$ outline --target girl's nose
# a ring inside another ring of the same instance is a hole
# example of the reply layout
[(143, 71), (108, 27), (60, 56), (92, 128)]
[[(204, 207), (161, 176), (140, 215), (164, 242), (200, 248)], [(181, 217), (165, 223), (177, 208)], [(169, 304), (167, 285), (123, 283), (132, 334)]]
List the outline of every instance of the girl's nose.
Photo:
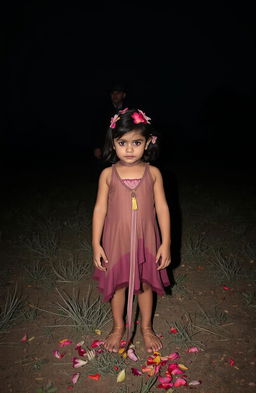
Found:
[(127, 146), (126, 150), (130, 152), (131, 151), (133, 151), (133, 147), (132, 144), (127, 144)]

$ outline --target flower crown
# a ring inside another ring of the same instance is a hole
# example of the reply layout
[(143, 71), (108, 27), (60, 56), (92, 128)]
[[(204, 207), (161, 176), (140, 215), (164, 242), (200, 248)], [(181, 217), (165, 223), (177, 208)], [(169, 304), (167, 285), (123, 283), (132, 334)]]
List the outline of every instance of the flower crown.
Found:
[[(135, 111), (131, 116), (132, 117), (135, 124), (143, 123), (150, 124), (150, 122), (151, 118), (147, 116), (146, 115), (142, 110), (138, 109), (136, 113)], [(110, 128), (114, 129), (116, 126), (117, 121), (120, 119), (120, 116), (118, 115), (126, 113), (128, 111), (128, 107), (124, 109), (119, 111), (117, 115), (116, 113), (112, 118), (111, 116), (110, 127)]]

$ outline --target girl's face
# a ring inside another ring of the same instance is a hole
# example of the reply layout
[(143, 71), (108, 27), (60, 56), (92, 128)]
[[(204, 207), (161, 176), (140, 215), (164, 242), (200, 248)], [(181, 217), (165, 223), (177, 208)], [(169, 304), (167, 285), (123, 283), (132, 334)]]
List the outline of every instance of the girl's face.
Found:
[(114, 139), (114, 147), (116, 154), (119, 159), (125, 163), (129, 164), (133, 164), (141, 159), (151, 140), (149, 138), (147, 142), (145, 137), (141, 135), (141, 132), (136, 130), (137, 131), (132, 131), (124, 134), (122, 137)]

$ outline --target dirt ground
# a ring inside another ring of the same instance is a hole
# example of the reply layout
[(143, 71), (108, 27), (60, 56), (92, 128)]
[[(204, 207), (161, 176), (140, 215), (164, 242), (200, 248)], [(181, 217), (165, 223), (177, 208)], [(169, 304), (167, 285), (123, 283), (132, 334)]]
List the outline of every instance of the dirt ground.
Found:
[[(64, 392), (70, 390), (77, 392), (134, 393), (188, 391), (192, 389), (199, 393), (247, 393), (255, 391), (256, 335), (255, 317), (256, 307), (255, 271), (256, 257), (255, 222), (256, 218), (255, 199), (255, 185), (252, 170), (235, 168), (210, 163), (191, 162), (174, 164), (164, 171), (166, 191), (172, 215), (173, 245), (172, 267), (169, 271), (172, 284), (163, 297), (157, 299), (154, 317), (154, 328), (163, 341), (162, 357), (178, 352), (178, 360), (163, 362), (158, 375), (165, 376), (168, 364), (175, 362), (187, 366), (182, 374), (173, 376), (173, 383), (181, 376), (187, 382), (186, 386), (160, 388), (160, 381), (145, 373), (136, 377), (130, 369), (135, 368), (141, 372), (149, 356), (145, 351), (139, 329), (139, 315), (134, 316), (136, 330), (133, 340), (138, 361), (134, 361), (119, 354), (108, 357), (106, 353), (97, 353), (97, 358), (77, 369), (72, 367), (72, 358), (88, 359), (79, 355), (75, 345), (83, 340), (83, 349), (89, 350), (94, 340), (102, 340), (110, 329), (111, 320), (102, 326), (99, 318), (99, 324), (88, 331), (73, 327), (75, 319), (65, 317), (62, 306), (70, 307), (71, 303), (77, 307), (73, 313), (79, 313), (90, 290), (96, 315), (101, 313), (96, 286), (91, 279), (90, 221), (97, 185), (94, 179), (88, 177), (83, 167), (9, 169), (8, 174), (3, 174), (4, 190), (1, 197), (1, 251), (0, 304), (1, 310), (0, 329), (1, 393)], [(125, 368), (126, 378), (123, 382), (117, 382), (117, 374)], [(61, 347), (59, 342), (65, 338), (73, 342), (68, 345)], [(72, 375), (79, 372), (80, 376), (76, 384), (72, 384)], [(55, 350), (65, 354), (60, 360), (53, 355)], [(98, 381), (87, 376), (100, 374)]]

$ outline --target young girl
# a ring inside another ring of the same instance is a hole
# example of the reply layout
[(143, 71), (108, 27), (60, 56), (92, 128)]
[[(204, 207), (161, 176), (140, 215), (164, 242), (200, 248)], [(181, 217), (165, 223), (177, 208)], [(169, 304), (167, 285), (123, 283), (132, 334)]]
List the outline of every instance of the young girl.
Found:
[(113, 317), (113, 326), (112, 330), (105, 340), (104, 345), (108, 351), (115, 352), (119, 350), (121, 340), (125, 330), (124, 315), (126, 289), (128, 286), (127, 319), (127, 345), (131, 337), (133, 295), (138, 293), (138, 302), (141, 318), (140, 326), (147, 352), (157, 352), (162, 346), (160, 339), (155, 334), (152, 327), (153, 290), (160, 295), (164, 295), (164, 286), (170, 285), (166, 270), (171, 261), (170, 252), (170, 217), (169, 210), (166, 200), (161, 173), (156, 167), (149, 165), (148, 161), (154, 159), (158, 150), (157, 137), (153, 135), (149, 118), (140, 110), (129, 110), (125, 108), (112, 118), (107, 134), (104, 150), (104, 158), (114, 165), (103, 170), (99, 179), (98, 193), (93, 215), (93, 222), (92, 241), (95, 270), (93, 278), (98, 280), (98, 289), (102, 292), (104, 301), (111, 301), (111, 305)]

